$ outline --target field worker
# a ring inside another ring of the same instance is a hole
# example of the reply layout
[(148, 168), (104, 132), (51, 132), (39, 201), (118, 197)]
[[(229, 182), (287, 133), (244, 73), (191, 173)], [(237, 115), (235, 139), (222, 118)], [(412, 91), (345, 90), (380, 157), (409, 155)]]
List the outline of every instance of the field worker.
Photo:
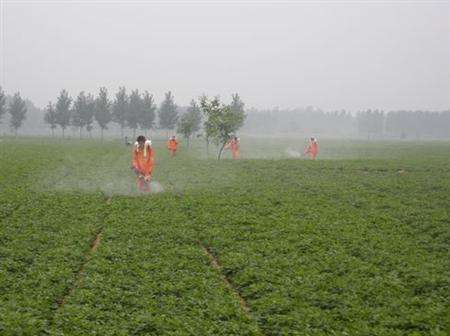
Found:
[(309, 141), (308, 145), (305, 151), (305, 155), (309, 155), (310, 159), (315, 160), (319, 150), (317, 139), (313, 137), (311, 137)]
[(240, 155), (240, 141), (238, 137), (234, 136), (231, 137), (231, 138), (225, 146), (224, 148), (226, 149), (230, 149), (232, 154), (232, 158), (235, 160), (239, 159)]
[(151, 141), (141, 134), (140, 136), (138, 136), (133, 148), (132, 163), (132, 168), (137, 175), (137, 179), (136, 181), (138, 190), (144, 192), (150, 192), (150, 184), (153, 167), (154, 151), (151, 145)]
[(174, 157), (176, 153), (178, 145), (178, 141), (177, 141), (175, 136), (171, 136), (167, 142), (167, 147), (170, 153), (170, 157)]

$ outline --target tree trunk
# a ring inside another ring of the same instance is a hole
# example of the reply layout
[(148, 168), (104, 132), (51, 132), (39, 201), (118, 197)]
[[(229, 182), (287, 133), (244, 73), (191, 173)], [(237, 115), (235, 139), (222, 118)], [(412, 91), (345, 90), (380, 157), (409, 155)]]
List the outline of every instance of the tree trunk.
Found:
[(102, 126), (101, 128), (101, 141), (103, 141), (103, 134), (104, 130)]
[(206, 158), (210, 157), (209, 156), (209, 140), (210, 139), (206, 138)]
[(125, 137), (124, 136), (124, 126), (122, 125), (120, 125), (121, 134), (121, 138)]
[(82, 135), (82, 129), (80, 126), (79, 131), (79, 137), (81, 141)]
[(133, 138), (136, 138), (136, 128), (133, 128)]
[(190, 149), (190, 138), (188, 135), (187, 140), (187, 148)]
[(52, 139), (54, 136), (54, 128), (51, 128)]
[(218, 160), (222, 159), (221, 158), (222, 153), (225, 146), (225, 142), (224, 145), (223, 143), (219, 151), (218, 156)]
[(64, 140), (65, 134), (65, 128), (62, 128), (62, 137)]

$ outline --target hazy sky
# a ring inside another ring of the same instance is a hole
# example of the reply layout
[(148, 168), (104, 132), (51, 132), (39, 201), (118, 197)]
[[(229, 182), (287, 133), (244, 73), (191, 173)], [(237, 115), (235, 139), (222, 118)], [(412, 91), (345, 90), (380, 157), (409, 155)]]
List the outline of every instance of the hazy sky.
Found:
[(165, 91), (172, 90), (179, 105), (185, 105), (203, 93), (222, 96), (227, 101), (231, 93), (238, 92), (249, 107), (291, 107), (311, 105), (329, 109), (348, 109), (353, 111), (364, 108), (401, 109), (450, 109), (450, 1), (217, 1), (21, 1), (1, 0), (1, 71), (0, 84), (9, 94), (17, 90), (40, 106), (55, 98), (62, 87), (75, 96), (81, 90), (96, 92), (101, 85), (115, 91), (120, 86), (151, 91), (160, 102)]

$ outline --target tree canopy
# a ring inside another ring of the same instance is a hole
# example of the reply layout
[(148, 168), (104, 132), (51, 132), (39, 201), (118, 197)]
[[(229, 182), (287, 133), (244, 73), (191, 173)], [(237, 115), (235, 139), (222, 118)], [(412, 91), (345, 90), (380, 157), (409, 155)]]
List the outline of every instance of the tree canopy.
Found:
[(159, 124), (160, 128), (169, 130), (173, 130), (177, 123), (178, 119), (178, 115), (177, 106), (174, 101), (174, 97), (170, 91), (165, 94), (165, 98), (160, 107), (158, 114), (159, 120)]
[(100, 87), (98, 96), (95, 100), (95, 108), (94, 117), (96, 121), (100, 127), (101, 131), (101, 137), (103, 140), (103, 130), (107, 129), (107, 125), (111, 122), (112, 118), (111, 109), (111, 103), (108, 97), (108, 90), (104, 87)]
[(201, 123), (201, 111), (199, 105), (193, 99), (188, 108), (186, 113), (182, 115), (179, 121), (178, 125), (177, 132), (182, 134), (186, 138), (189, 146), (191, 136), (200, 129)]
[(3, 91), (1, 87), (0, 88), (0, 122), (2, 117), (6, 112), (6, 95), (4, 91)]
[(58, 125), (62, 128), (63, 136), (64, 138), (64, 132), (66, 128), (70, 125), (71, 117), (71, 108), (72, 100), (66, 90), (62, 90), (59, 95), (57, 99), (56, 108), (56, 120)]
[(129, 102), (125, 87), (120, 87), (118, 92), (117, 92), (115, 96), (115, 100), (113, 104), (113, 109), (112, 120), (116, 123), (120, 125), (121, 129), (125, 128), (126, 122), (126, 118), (128, 107)]
[(54, 130), (57, 126), (57, 119), (56, 110), (54, 104), (51, 103), (53, 102), (49, 102), (45, 109), (44, 121), (50, 126), (52, 134), (53, 136)]
[(141, 96), (138, 90), (136, 89), (131, 92), (129, 99), (129, 103), (126, 115), (126, 120), (128, 128), (129, 126), (133, 131), (133, 136), (135, 136), (136, 130), (138, 127), (140, 121), (141, 115), (142, 117), (143, 104)]
[(155, 121), (157, 106), (155, 103), (153, 95), (152, 95), (147, 91), (145, 91), (143, 95), (142, 101), (142, 105), (141, 114), (139, 121), (139, 125), (142, 129), (147, 130), (153, 129), (155, 125)]
[(9, 109), (8, 110), (11, 117), (10, 120), (10, 125), (14, 130), (17, 134), (17, 130), (21, 127), (24, 120), (25, 120), (26, 116), (27, 109), (25, 101), (22, 99), (19, 92), (15, 93), (9, 105)]
[(244, 123), (246, 115), (243, 109), (234, 109), (232, 106), (223, 104), (217, 96), (211, 99), (205, 96), (203, 96), (200, 100), (201, 109), (205, 117), (204, 126), (206, 139), (211, 140), (220, 147), (218, 155), (218, 159), (220, 159), (224, 146), (228, 142), (230, 138)]

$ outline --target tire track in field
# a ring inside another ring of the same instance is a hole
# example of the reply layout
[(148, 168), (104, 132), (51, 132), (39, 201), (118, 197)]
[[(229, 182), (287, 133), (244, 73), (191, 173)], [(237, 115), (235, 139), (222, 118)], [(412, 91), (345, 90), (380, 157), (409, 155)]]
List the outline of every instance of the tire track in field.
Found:
[(85, 256), (85, 260), (80, 266), (77, 272), (76, 279), (74, 283), (62, 297), (57, 302), (58, 310), (61, 310), (76, 288), (80, 286), (82, 283), (86, 264), (91, 260), (92, 256), (95, 252), (100, 244), (102, 231), (103, 229), (102, 227), (96, 234), (94, 239), (91, 244), (88, 252)]
[(209, 247), (205, 245), (198, 241), (198, 244), (202, 250), (204, 254), (208, 257), (211, 267), (215, 269), (220, 275), (224, 284), (238, 301), (239, 301), (240, 307), (243, 312), (250, 320), (254, 321), (258, 329), (258, 335), (264, 335), (264, 334), (258, 324), (254, 319), (251, 313), (251, 309), (245, 299), (241, 294), (237, 288), (225, 274), (224, 275), (223, 269), (218, 259), (214, 255)]
[[(84, 262), (80, 266), (78, 270), (75, 278), (75, 282), (73, 284), (60, 299), (57, 300), (57, 312), (63, 309), (68, 300), (71, 296), (76, 288), (80, 287), (82, 285), (85, 271), (85, 267), (92, 258), (95, 252), (98, 248), (100, 244), (103, 230), (105, 226), (103, 224), (96, 233), (94, 237), (91, 242), (90, 247), (88, 251), (84, 257)], [(106, 201), (107, 205), (111, 203), (111, 196)]]

